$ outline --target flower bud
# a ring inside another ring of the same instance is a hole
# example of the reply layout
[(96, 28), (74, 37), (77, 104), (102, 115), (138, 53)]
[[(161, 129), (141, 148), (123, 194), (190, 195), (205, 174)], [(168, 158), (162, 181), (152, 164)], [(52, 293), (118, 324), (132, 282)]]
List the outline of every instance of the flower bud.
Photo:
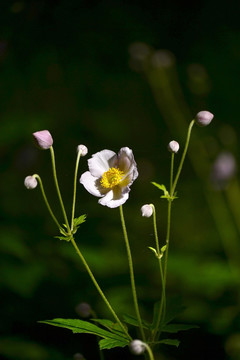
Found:
[(140, 340), (134, 340), (130, 343), (129, 347), (131, 352), (135, 355), (139, 355), (143, 354), (146, 348), (145, 343)]
[(80, 353), (76, 353), (75, 355), (74, 353), (73, 359), (76, 360), (85, 360), (84, 356)]
[(87, 155), (88, 151), (88, 148), (84, 145), (78, 145), (77, 150), (77, 152), (80, 152), (81, 150), (81, 156), (83, 156)]
[(217, 157), (212, 166), (210, 174), (210, 179), (213, 186), (216, 190), (220, 190), (225, 188), (236, 173), (237, 169), (237, 166), (235, 158), (232, 153), (228, 152), (221, 152)]
[(208, 111), (201, 111), (197, 113), (195, 117), (195, 121), (198, 125), (202, 127), (205, 126), (209, 125), (211, 122), (214, 116), (213, 114)]
[(33, 189), (37, 187), (38, 183), (35, 177), (33, 176), (27, 176), (24, 181), (24, 184), (27, 189)]
[(179, 143), (173, 140), (174, 141), (171, 141), (168, 145), (168, 150), (172, 153), (177, 153), (179, 149)]
[(44, 150), (48, 149), (52, 146), (53, 142), (52, 136), (48, 130), (44, 130), (40, 131), (33, 133), (33, 136), (36, 143), (39, 148)]
[(143, 217), (151, 217), (153, 213), (153, 209), (152, 205), (148, 204), (144, 205), (141, 208), (141, 212)]
[(75, 308), (76, 313), (81, 317), (84, 318), (88, 318), (92, 314), (92, 310), (90, 305), (87, 303), (81, 302), (83, 303), (78, 304)]

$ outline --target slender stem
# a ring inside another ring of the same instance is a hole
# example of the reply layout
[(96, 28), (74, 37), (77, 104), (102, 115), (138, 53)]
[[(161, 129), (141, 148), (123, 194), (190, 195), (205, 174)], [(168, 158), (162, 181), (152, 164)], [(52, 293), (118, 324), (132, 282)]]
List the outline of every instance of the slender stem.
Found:
[(176, 154), (172, 153), (171, 158), (171, 163), (170, 178), (170, 193), (171, 193), (173, 186), (173, 181), (174, 165), (174, 155)]
[(38, 182), (39, 182), (41, 191), (46, 205), (51, 216), (58, 227), (58, 228), (62, 228), (61, 227), (58, 221), (53, 213), (53, 212), (50, 206), (45, 193), (42, 181), (39, 175), (38, 174), (34, 174), (36, 175), (32, 175), (36, 178), (37, 178)]
[(73, 229), (74, 218), (75, 212), (76, 196), (77, 179), (78, 168), (81, 155), (81, 151), (78, 151), (76, 162), (74, 178), (73, 193), (73, 198), (72, 209), (71, 226), (71, 232)]
[(153, 210), (153, 223), (154, 231), (156, 246), (156, 248), (158, 256), (160, 255), (160, 250), (159, 241), (157, 228), (156, 215), (155, 207), (152, 203), (151, 205)]
[(116, 321), (119, 325), (129, 340), (132, 340), (131, 336), (130, 336), (120, 320), (110, 304), (100, 287), (98, 283), (88, 265), (85, 259), (77, 245), (73, 237), (71, 237), (71, 242), (87, 271), (96, 288), (107, 306), (109, 310), (112, 314)]
[(169, 195), (173, 196), (175, 191), (176, 186), (181, 172), (185, 158), (187, 151), (190, 139), (191, 131), (193, 126), (195, 122), (193, 119), (189, 125), (187, 136), (187, 137), (184, 149), (180, 163), (178, 169), (174, 182), (172, 187), (171, 194)]
[(131, 283), (133, 299), (135, 308), (136, 315), (138, 320), (140, 330), (143, 341), (145, 341), (146, 340), (144, 331), (143, 329), (141, 317), (138, 304), (136, 288), (135, 283), (134, 275), (133, 264), (129, 242), (125, 223), (123, 212), (123, 208), (121, 204), (120, 209), (120, 214), (123, 231), (126, 246), (129, 265)]
[(155, 208), (153, 204), (151, 204), (151, 205), (153, 209), (153, 220), (154, 232), (155, 236), (156, 246), (158, 257), (158, 261), (160, 273), (162, 288), (162, 292), (160, 308), (157, 320), (157, 325), (153, 334), (153, 336), (154, 338), (158, 330), (159, 325), (161, 320), (163, 308), (165, 307), (166, 300), (165, 287), (164, 279), (163, 275), (162, 262), (158, 236), (157, 227), (156, 216), (156, 212)]
[(150, 360), (154, 360), (154, 356), (152, 351), (149, 345), (145, 343), (145, 346), (148, 353), (149, 357)]
[(54, 152), (52, 145), (50, 148), (52, 162), (53, 174), (56, 188), (62, 210), (64, 218), (67, 228), (67, 229), (70, 235), (70, 228), (66, 213), (62, 198), (59, 186), (57, 177), (56, 168)]

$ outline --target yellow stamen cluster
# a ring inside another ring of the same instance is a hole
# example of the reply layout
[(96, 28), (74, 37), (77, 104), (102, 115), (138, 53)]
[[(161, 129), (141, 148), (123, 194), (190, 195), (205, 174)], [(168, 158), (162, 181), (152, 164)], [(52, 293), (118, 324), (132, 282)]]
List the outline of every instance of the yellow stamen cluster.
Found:
[(124, 172), (117, 168), (110, 168), (109, 170), (104, 173), (100, 182), (102, 186), (103, 187), (112, 189), (112, 188), (120, 183), (123, 177)]

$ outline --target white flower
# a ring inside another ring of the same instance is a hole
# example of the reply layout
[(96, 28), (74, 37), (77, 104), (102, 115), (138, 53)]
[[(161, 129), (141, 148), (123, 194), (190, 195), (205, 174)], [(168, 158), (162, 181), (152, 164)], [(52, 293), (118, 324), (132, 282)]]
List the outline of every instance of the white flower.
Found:
[(102, 205), (112, 208), (118, 207), (126, 202), (129, 196), (130, 186), (137, 177), (138, 173), (136, 163), (131, 149), (125, 147), (120, 149), (118, 155), (110, 150), (103, 150), (93, 155), (88, 161), (89, 171), (83, 173), (80, 179), (80, 183), (93, 195), (101, 198), (98, 202)]
[(151, 217), (153, 213), (153, 206), (150, 204), (145, 204), (147, 205), (143, 205), (141, 208), (141, 212), (143, 217)]

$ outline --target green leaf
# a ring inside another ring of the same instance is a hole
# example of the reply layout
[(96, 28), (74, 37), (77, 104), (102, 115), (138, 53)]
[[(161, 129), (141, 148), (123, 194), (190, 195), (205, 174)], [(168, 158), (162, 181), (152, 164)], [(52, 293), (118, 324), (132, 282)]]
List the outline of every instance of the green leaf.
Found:
[[(123, 330), (118, 323), (115, 323), (110, 320), (106, 319), (90, 319), (95, 322), (96, 322), (105, 327), (110, 331), (126, 338), (126, 335)], [(127, 328), (125, 325), (125, 329), (127, 330)]]
[(152, 247), (148, 247), (154, 254), (157, 258), (158, 256), (158, 254), (156, 249)]
[(176, 333), (180, 331), (184, 331), (196, 328), (198, 328), (200, 327), (196, 325), (186, 324), (170, 324), (163, 326), (161, 330), (163, 331), (162, 332), (172, 333)]
[(164, 196), (167, 197), (169, 196), (169, 193), (166, 188), (165, 185), (156, 183), (157, 182), (152, 182), (153, 185), (156, 186), (156, 187), (164, 192)]
[(89, 322), (78, 319), (69, 319), (55, 318), (57, 319), (42, 321), (38, 322), (54, 326), (59, 327), (65, 328), (73, 331), (73, 333), (86, 333), (96, 335), (106, 339), (110, 339), (117, 340), (124, 342), (126, 339), (121, 336), (111, 332), (105, 330)]
[(128, 345), (129, 344), (129, 340), (125, 339), (126, 340), (110, 339), (103, 339), (99, 341), (99, 344), (100, 350), (107, 349), (111, 349), (117, 347), (124, 347)]
[(79, 216), (81, 217), (75, 218), (74, 219), (73, 223), (75, 227), (77, 227), (81, 224), (86, 221), (86, 216), (85, 214), (83, 215)]
[[(133, 316), (126, 314), (123, 315), (124, 320), (126, 323), (136, 327), (139, 327), (139, 324), (137, 318)], [(144, 320), (142, 320), (142, 324), (143, 328), (147, 329), (151, 329), (151, 324)]]
[(164, 324), (167, 324), (173, 320), (187, 308), (182, 304), (181, 299), (178, 298), (180, 297), (173, 297), (175, 298), (167, 299), (166, 311)]
[(159, 344), (164, 344), (178, 347), (180, 343), (180, 341), (176, 339), (163, 339), (157, 342)]

